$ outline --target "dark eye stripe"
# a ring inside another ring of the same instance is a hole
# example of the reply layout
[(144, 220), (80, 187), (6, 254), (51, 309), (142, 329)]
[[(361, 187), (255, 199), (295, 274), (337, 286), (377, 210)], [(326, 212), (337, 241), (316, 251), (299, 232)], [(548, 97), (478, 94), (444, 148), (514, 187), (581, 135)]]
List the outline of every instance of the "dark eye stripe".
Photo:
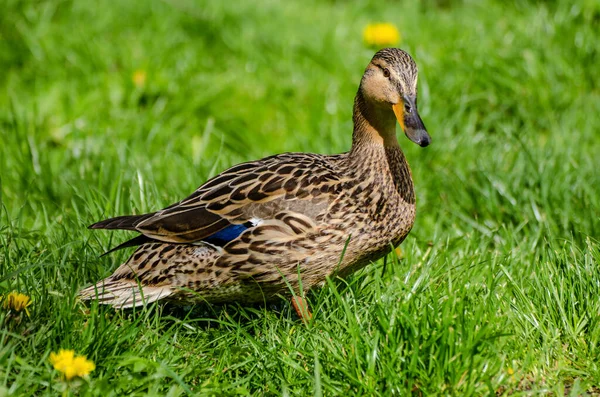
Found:
[(390, 70), (388, 68), (377, 63), (374, 63), (374, 65), (378, 67), (383, 73), (385, 77), (390, 77)]

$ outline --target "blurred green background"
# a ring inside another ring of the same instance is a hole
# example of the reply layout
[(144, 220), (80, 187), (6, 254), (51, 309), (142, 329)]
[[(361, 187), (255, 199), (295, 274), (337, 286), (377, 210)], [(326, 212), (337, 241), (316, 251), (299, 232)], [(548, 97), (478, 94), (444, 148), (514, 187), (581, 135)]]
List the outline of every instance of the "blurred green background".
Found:
[[(98, 365), (88, 380), (70, 386), (73, 392), (88, 395), (245, 394), (384, 395), (581, 394), (600, 392), (600, 256), (598, 238), (600, 231), (600, 93), (599, 89), (600, 9), (599, 1), (260, 1), (3, 1), (0, 14), (0, 295), (15, 290), (32, 296), (31, 316), (0, 311), (0, 395), (55, 395), (65, 387), (46, 359), (51, 351), (72, 347)], [(98, 258), (100, 253), (126, 237), (126, 233), (90, 232), (84, 227), (105, 217), (156, 210), (183, 198), (211, 176), (236, 163), (286, 151), (337, 153), (350, 149), (352, 102), (365, 66), (377, 49), (363, 43), (363, 28), (374, 22), (392, 22), (402, 34), (399, 46), (413, 55), (419, 67), (419, 108), (434, 144), (423, 150), (397, 134), (412, 168), (418, 200), (417, 223), (402, 247), (404, 254), (367, 267), (343, 284), (332, 284), (310, 297), (317, 318), (314, 326), (306, 328), (294, 318), (286, 304), (278, 310), (231, 305), (224, 311), (164, 313), (162, 306), (140, 313), (117, 313), (93, 306), (88, 313), (74, 300), (78, 289), (109, 274), (129, 252)]]

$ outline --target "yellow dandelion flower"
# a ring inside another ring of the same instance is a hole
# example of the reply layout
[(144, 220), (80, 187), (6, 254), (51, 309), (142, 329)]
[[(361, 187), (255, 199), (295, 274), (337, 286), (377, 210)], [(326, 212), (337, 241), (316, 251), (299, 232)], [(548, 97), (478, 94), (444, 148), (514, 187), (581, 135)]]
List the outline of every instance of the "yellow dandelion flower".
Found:
[(147, 75), (146, 71), (141, 69), (137, 69), (133, 74), (132, 77), (132, 81), (136, 87), (140, 88), (144, 86), (146, 81)]
[(394, 249), (396, 250), (394, 250), (399, 260), (404, 258), (404, 254), (403, 251), (400, 246), (399, 246)]
[(367, 25), (363, 32), (363, 37), (364, 41), (367, 45), (380, 47), (385, 46), (394, 46), (400, 43), (401, 39), (400, 33), (396, 26), (390, 23), (375, 23)]
[(75, 352), (72, 350), (60, 349), (58, 353), (51, 352), (49, 359), (55, 369), (64, 374), (66, 380), (70, 380), (76, 377), (83, 377), (89, 375), (89, 373), (95, 369), (95, 364), (91, 361), (87, 360), (85, 356), (75, 356)]
[(0, 301), (2, 301), (2, 307), (6, 310), (13, 310), (17, 312), (24, 311), (29, 316), (28, 306), (32, 304), (30, 297), (24, 294), (13, 291), (9, 293), (6, 297), (0, 297)]

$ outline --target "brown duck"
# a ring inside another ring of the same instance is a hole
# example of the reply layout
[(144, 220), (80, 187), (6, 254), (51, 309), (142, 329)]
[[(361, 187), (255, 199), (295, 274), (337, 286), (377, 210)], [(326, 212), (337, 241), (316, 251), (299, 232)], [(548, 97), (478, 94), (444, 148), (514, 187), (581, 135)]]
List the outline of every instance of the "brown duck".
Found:
[(344, 276), (383, 256), (403, 241), (411, 229), (415, 219), (415, 197), (410, 169), (396, 138), (395, 120), (398, 121), (408, 138), (422, 147), (429, 145), (430, 138), (417, 111), (417, 66), (409, 54), (400, 49), (388, 48), (376, 53), (365, 70), (354, 102), (352, 147), (349, 152), (336, 155), (286, 153), (234, 166), (206, 182), (186, 199), (154, 213), (116, 217), (93, 224), (91, 229), (126, 229), (142, 234), (114, 249), (139, 245), (134, 254), (109, 277), (80, 291), (81, 297), (117, 307), (132, 307), (159, 300), (251, 303), (269, 301), (280, 295), (292, 296), (295, 309), (306, 319), (311, 314), (302, 298), (303, 292), (322, 284), (328, 276)]

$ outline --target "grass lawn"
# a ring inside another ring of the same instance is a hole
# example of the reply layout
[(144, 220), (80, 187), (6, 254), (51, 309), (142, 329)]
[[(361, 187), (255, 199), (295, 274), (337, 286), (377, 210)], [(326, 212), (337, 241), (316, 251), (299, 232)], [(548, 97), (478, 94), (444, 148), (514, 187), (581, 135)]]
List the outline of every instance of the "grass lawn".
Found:
[[(356, 1), (201, 1), (179, 0), (134, 1), (4, 0), (0, 18), (0, 296), (16, 290), (31, 297), (30, 315), (0, 308), (0, 395), (263, 395), (580, 395), (600, 393), (600, 98), (598, 66), (600, 59), (600, 4), (596, 0), (533, 2), (425, 0), (420, 2)], [(419, 94), (420, 113), (434, 141), (426, 150), (397, 135), (413, 170), (418, 206), (416, 225), (402, 246), (402, 254), (374, 263), (342, 282), (334, 280), (308, 297), (316, 319), (305, 327), (286, 301), (274, 307), (223, 306), (174, 307), (155, 304), (146, 310), (118, 311), (76, 301), (77, 290), (110, 274), (132, 252), (127, 249), (99, 259), (100, 254), (130, 236), (126, 232), (89, 231), (86, 226), (105, 217), (158, 210), (186, 196), (207, 179), (233, 164), (287, 151), (337, 153), (350, 149), (352, 102), (362, 73), (375, 50), (362, 44), (362, 28), (373, 21), (393, 22), (403, 35), (400, 46), (412, 54), (420, 67)], [(65, 384), (49, 362), (50, 352), (71, 348), (97, 365), (90, 377)]]

